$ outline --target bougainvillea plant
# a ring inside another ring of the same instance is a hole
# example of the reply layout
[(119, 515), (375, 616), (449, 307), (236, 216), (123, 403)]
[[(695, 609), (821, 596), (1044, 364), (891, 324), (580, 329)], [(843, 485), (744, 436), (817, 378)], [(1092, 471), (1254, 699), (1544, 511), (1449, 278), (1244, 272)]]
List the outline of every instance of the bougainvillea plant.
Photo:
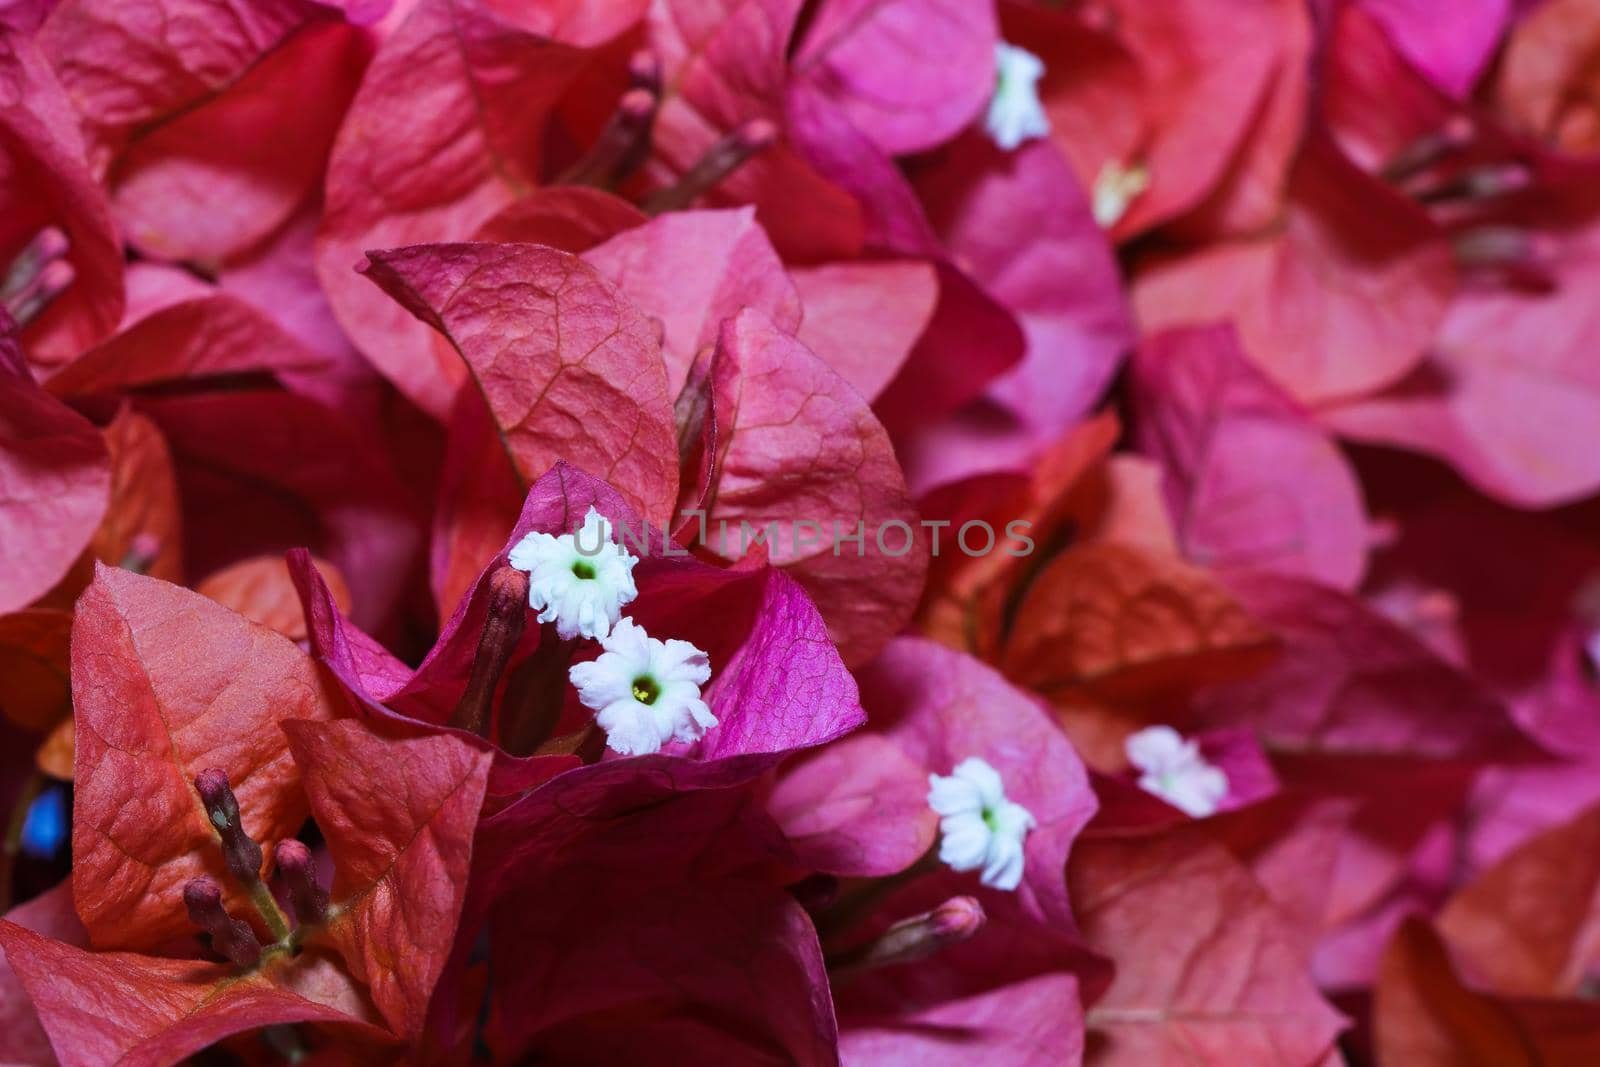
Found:
[(203, 1064), (971, 1067), (1593, 1067), (1600, 1051), (1600, 312), (1600, 0), (0, 0), (0, 1067)]

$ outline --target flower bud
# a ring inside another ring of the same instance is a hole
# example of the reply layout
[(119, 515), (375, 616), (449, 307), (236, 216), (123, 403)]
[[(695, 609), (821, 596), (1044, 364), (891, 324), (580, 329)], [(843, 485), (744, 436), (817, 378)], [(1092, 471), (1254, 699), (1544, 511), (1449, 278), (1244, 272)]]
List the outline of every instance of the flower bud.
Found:
[(213, 768), (202, 771), (194, 782), (213, 827), (220, 836), (225, 863), (230, 873), (243, 886), (249, 888), (258, 883), (263, 859), (262, 848), (249, 837), (242, 825), (239, 806), (224, 769)]
[(241, 967), (253, 967), (260, 961), (261, 945), (248, 923), (229, 917), (222, 905), (222, 888), (212, 878), (202, 877), (187, 882), (182, 893), (191, 922), (209, 935), (213, 949)]
[(529, 575), (508, 564), (503, 564), (492, 573), (489, 580), (487, 613), (468, 683), (451, 717), (450, 725), (485, 736), (489, 723), (493, 695), (525, 628), (528, 609)]
[(860, 971), (883, 966), (912, 962), (929, 956), (947, 947), (969, 940), (980, 932), (986, 923), (986, 914), (980, 902), (971, 896), (958, 896), (949, 899), (932, 910), (896, 922), (876, 939), (829, 958), (828, 968), (835, 981), (846, 980)]
[(274, 854), (276, 867), (288, 892), (297, 920), (301, 925), (322, 923), (326, 918), (329, 894), (319, 883), (312, 855), (306, 845), (297, 840), (290, 839), (277, 843)]

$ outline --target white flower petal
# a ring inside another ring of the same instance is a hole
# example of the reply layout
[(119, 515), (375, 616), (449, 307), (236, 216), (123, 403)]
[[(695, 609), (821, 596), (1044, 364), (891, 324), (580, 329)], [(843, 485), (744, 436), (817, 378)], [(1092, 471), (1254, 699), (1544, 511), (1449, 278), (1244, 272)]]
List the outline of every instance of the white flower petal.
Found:
[(529, 602), (540, 622), (554, 622), (561, 638), (604, 639), (620, 617), (621, 609), (638, 595), (632, 572), (638, 559), (612, 539), (611, 524), (591, 505), (577, 534), (552, 535), (538, 532), (529, 533), (509, 552), (510, 565), (530, 573)]
[(941, 816), (939, 859), (956, 871), (981, 870), (980, 881), (991, 888), (1013, 890), (1020, 884), (1025, 866), (1024, 840), (1028, 832), (1038, 824), (1028, 809), (1006, 798), (1000, 773), (980, 757), (970, 757), (959, 762), (950, 776), (930, 775), (929, 807)]
[[(700, 685), (710, 678), (708, 655), (687, 641), (656, 641), (630, 618), (621, 618), (601, 642), (602, 654), (593, 661), (572, 665), (568, 674), (583, 704), (597, 711), (596, 722), (606, 733), (609, 747), (624, 755), (651, 754), (670, 741), (695, 742), (718, 722), (701, 696)], [(635, 690), (644, 678), (655, 693), (647, 700), (641, 700)]]
[(1001, 42), (996, 45), (996, 87), (984, 119), (985, 128), (997, 145), (1005, 151), (1012, 151), (1029, 139), (1046, 136), (1051, 127), (1039, 99), (1037, 85), (1044, 72), (1044, 65), (1038, 57), (1019, 47)]

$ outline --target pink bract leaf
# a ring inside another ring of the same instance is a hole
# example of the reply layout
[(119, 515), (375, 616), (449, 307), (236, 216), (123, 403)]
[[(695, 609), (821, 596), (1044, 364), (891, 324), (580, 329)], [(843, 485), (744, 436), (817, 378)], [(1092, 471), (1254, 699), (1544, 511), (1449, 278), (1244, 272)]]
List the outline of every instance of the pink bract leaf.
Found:
[[(326, 214), (318, 242), (317, 270), (341, 324), (368, 358), (413, 401), (436, 417), (444, 417), (464, 371), (447, 353), (437, 352), (434, 337), (355, 273), (365, 250), (471, 237), (479, 227), (539, 180), (544, 132), (554, 106), (588, 62), (590, 48), (621, 32), (638, 17), (641, 3), (606, 4), (594, 8), (525, 10), (474, 0), (422, 0), (385, 41), (366, 74), (334, 146), (326, 181)], [(396, 109), (395, 99), (412, 99), (413, 106)]]
[(994, 298), (1016, 316), (1028, 344), (1023, 361), (991, 386), (988, 394), (1020, 417), (1033, 448), (1060, 437), (1095, 406), (1132, 342), (1132, 327), (1118, 269), (1105, 232), (1092, 215), (1089, 201), (1060, 152), (1048, 141), (1032, 142), (1011, 153), (1003, 153), (984, 135), (974, 130), (952, 144), (939, 164), (917, 172), (914, 181), (931, 221), (952, 257)]
[(980, 114), (994, 91), (997, 24), (990, 6), (932, 0), (831, 0), (818, 6), (793, 61), (794, 76), (809, 80), (837, 103), (852, 123), (888, 155), (904, 155), (929, 149), (947, 140)]
[(1398, 380), (1419, 363), (1441, 322), (1455, 281), (1451, 254), (1441, 232), (1418, 207), (1359, 170), (1323, 139), (1311, 142), (1295, 165), (1284, 220), (1265, 236), (1213, 243), (1188, 256), (1153, 261), (1139, 273), (1133, 295), (1140, 323), (1148, 331), (1233, 317), (1247, 355), (1298, 400), (1309, 403), (1360, 395)]
[(672, 212), (624, 233), (585, 253), (582, 259), (611, 281), (644, 314), (662, 322), (664, 356), (667, 366), (667, 396), (676, 397), (682, 390), (696, 355), (703, 347), (715, 343), (723, 322), (747, 306), (764, 312), (784, 332), (793, 334), (801, 323), (802, 311), (800, 296), (749, 208), (721, 211)]
[(1007, 798), (1027, 808), (1038, 824), (1025, 840), (1026, 868), (1015, 899), (1035, 919), (1068, 931), (1074, 928), (1062, 874), (1074, 838), (1092, 816), (1097, 805), (1082, 763), (1040, 702), (976, 659), (921, 638), (904, 637), (893, 642), (878, 659), (860, 671), (863, 699), (873, 730), (889, 738), (926, 773), (946, 775), (966, 757), (981, 757), (1001, 774)]
[(1025, 357), (1027, 340), (1015, 316), (963, 272), (947, 263), (937, 263), (939, 295), (932, 318), (898, 373), (874, 400), (874, 411), (897, 440), (913, 434), (978, 397), (1002, 375), (1013, 368)]
[(112, 479), (107, 449), (101, 434), (89, 421), (40, 389), (23, 363), (9, 317), (0, 312), (0, 612), (17, 610), (30, 604), (62, 579), (93, 536), (108, 507)]
[(1299, 579), (1257, 572), (1229, 575), (1227, 585), (1242, 606), (1282, 640), (1283, 651), (1274, 663), (1257, 676), (1208, 691), (1201, 700), (1201, 715), (1210, 723), (1253, 727), (1268, 745), (1330, 754), (1407, 756), (1424, 759), (1501, 760), (1532, 757), (1536, 751), (1511, 721), (1506, 707), (1469, 676), (1441, 659), (1406, 632), (1346, 594)]
[[(648, 172), (658, 181), (671, 182), (688, 170), (719, 138), (750, 119), (782, 120), (787, 79), (787, 53), (801, 0), (662, 0), (653, 4), (647, 22), (648, 40), (662, 61), (664, 89), (653, 137), (656, 158)], [(852, 257), (860, 251), (863, 236), (861, 214), (847, 192), (827, 180), (790, 144), (780, 141), (744, 164), (707, 196), (708, 202), (721, 206), (750, 203), (775, 246), (787, 257), (815, 260)]]
[(519, 473), (530, 482), (560, 459), (603, 473), (651, 523), (665, 523), (677, 498), (677, 445), (667, 377), (653, 325), (597, 271), (571, 255), (540, 246), (465, 244), (423, 246), (372, 253), (367, 273), (413, 313), (446, 335), (472, 370)]
[(98, 947), (155, 947), (189, 930), (179, 896), (186, 880), (205, 874), (225, 879), (220, 846), (191, 780), (203, 770), (217, 766), (229, 774), (247, 830), (257, 840), (275, 840), (297, 832), (307, 813), (296, 770), (276, 723), (287, 718), (331, 718), (334, 705), (309, 657), (286, 639), (196, 594), (157, 580), (101, 566), (78, 606), (73, 633), (73, 693), (77, 726), (72, 870), (75, 904)]
[(860, 733), (836, 742), (784, 769), (767, 807), (783, 830), (801, 863), (814, 870), (851, 876), (882, 877), (906, 869), (926, 852), (937, 836), (937, 817), (927, 803), (927, 772), (891, 741), (877, 734)]
[(1600, 226), (1583, 222), (1539, 235), (1550, 240), (1554, 292), (1532, 292), (1508, 286), (1467, 291), (1454, 302), (1426, 363), (1387, 392), (1328, 409), (1323, 418), (1335, 431), (1356, 439), (1413, 449), (1444, 459), (1484, 493), (1523, 507), (1547, 507), (1590, 495), (1600, 484), (1600, 460), (1587, 444), (1600, 413), (1600, 370), (1591, 358), (1588, 339), (1600, 318), (1584, 294), (1600, 272)]
[[(778, 536), (766, 545), (770, 560), (797, 578), (817, 604), (848, 661), (860, 663), (907, 623), (918, 599), (927, 563), (927, 547), (913, 533), (917, 519), (887, 435), (859, 395), (833, 370), (756, 311), (747, 310), (724, 324), (719, 340), (718, 403), (730, 413), (719, 429), (719, 466), (708, 514), (709, 524), (728, 523), (720, 550), (735, 558), (750, 547), (740, 535), (745, 523), (756, 532), (776, 523)], [(835, 548), (835, 537), (865, 532), (861, 545)]]
[(1344, 1021), (1316, 990), (1292, 929), (1245, 869), (1222, 848), (1187, 829), (1156, 837), (1098, 840), (1079, 845), (1069, 872), (1075, 906), (1088, 946), (1115, 959), (1118, 970), (1106, 995), (1087, 1014), (1092, 1039), (1101, 1039), (1091, 1062), (1109, 1067), (1232, 1062), (1239, 1056), (1254, 1064), (1299, 1067), (1324, 1061)]
[(790, 270), (790, 275), (799, 292), (806, 313), (796, 337), (851, 384), (869, 402), (875, 401), (909, 357), (916, 342), (932, 319), (939, 293), (936, 271), (929, 263), (912, 261), (853, 261)]
[(1166, 494), (1184, 552), (1193, 561), (1208, 566), (1248, 566), (1301, 576), (1350, 590), (1358, 584), (1365, 569), (1369, 533), (1356, 476), (1337, 446), (1303, 412), (1245, 359), (1230, 326), (1167, 331), (1145, 342), (1135, 363), (1134, 388), (1140, 449), (1162, 463), (1166, 476)]
[(1494, 53), (1511, 12), (1510, 0), (1471, 0), (1455, 9), (1450, 19), (1438, 19), (1434, 10), (1421, 0), (1361, 0), (1361, 4), (1387, 31), (1402, 53), (1437, 85), (1458, 99), (1469, 94), (1478, 76)]
[(0, 85), (5, 86), (5, 105), (0, 114), (0, 189), (8, 208), (0, 224), (0, 262), (8, 264), (46, 227), (57, 227), (68, 239), (67, 261), (73, 269), (74, 282), (29, 326), (29, 358), (44, 367), (63, 364), (116, 328), (124, 307), (123, 267), (120, 243), (105, 196), (95, 180), (75, 112), (35, 41), (0, 25)]
[(377, 1006), (392, 1029), (410, 1038), (419, 1034), (431, 994), (453, 945), (470, 865), (472, 842), (491, 762), (490, 753), (447, 735), (387, 740), (360, 723), (348, 720), (336, 723), (284, 722), (294, 760), (304, 777), (312, 813), (328, 841), (336, 872), (330, 899), (339, 910), (328, 930), (355, 977), (367, 984)]

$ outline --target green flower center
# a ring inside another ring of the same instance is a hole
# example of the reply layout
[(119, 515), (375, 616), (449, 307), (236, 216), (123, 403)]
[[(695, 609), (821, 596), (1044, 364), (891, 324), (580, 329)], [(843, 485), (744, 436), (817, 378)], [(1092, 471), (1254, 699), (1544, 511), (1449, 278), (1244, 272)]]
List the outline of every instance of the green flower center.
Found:
[(587, 580), (593, 580), (596, 576), (596, 570), (593, 564), (585, 560), (577, 560), (572, 565), (572, 573), (580, 579)]
[(997, 812), (989, 807), (984, 807), (982, 811), (982, 817), (985, 824), (992, 833), (998, 833), (999, 827)]
[(652, 705), (660, 694), (660, 685), (650, 675), (640, 675), (632, 681), (632, 693), (635, 699), (644, 705)]

